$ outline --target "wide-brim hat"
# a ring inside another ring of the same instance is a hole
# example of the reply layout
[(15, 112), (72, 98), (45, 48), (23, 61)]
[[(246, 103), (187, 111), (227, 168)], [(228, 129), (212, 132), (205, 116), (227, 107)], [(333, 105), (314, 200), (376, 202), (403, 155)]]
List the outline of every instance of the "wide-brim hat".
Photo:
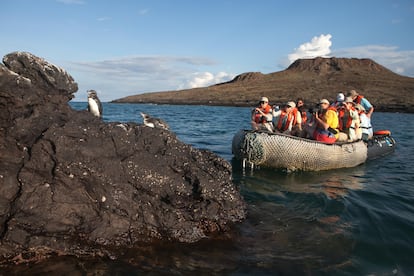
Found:
[(352, 98), (353, 97), (346, 97), (345, 99), (345, 103), (350, 103), (355, 104), (355, 103)]
[(347, 97), (354, 97), (359, 95), (357, 91), (355, 90), (350, 90), (348, 94), (347, 93)]
[(269, 101), (267, 97), (261, 97), (260, 101), (266, 102), (270, 102)]

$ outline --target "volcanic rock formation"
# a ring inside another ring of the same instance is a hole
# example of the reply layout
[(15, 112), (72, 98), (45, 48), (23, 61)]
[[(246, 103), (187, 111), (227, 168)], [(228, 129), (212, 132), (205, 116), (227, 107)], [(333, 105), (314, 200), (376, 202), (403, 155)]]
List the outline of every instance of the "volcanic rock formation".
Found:
[(81, 255), (86, 254), (105, 254), (113, 248), (131, 248), (142, 242), (150, 242), (156, 240), (168, 240), (184, 242), (195, 242), (208, 236), (220, 235), (230, 228), (232, 224), (245, 218), (245, 204), (239, 192), (231, 180), (231, 167), (229, 163), (211, 152), (198, 150), (180, 141), (169, 131), (133, 123), (105, 123), (87, 111), (75, 111), (67, 104), (78, 88), (72, 77), (60, 68), (29, 53), (15, 52), (5, 56), (0, 67), (0, 241), (0, 261), (4, 262), (12, 259), (17, 262), (41, 258), (50, 253)]
[(414, 78), (398, 75), (370, 59), (344, 58), (326, 58), (319, 57), (312, 59), (298, 59), (285, 70), (267, 74), (256, 72), (243, 73), (237, 76), (231, 81), (201, 88), (196, 88), (183, 90), (147, 93), (130, 96), (113, 101), (120, 103), (130, 102), (169, 104), (180, 104), (240, 106), (255, 106), (262, 96), (267, 96), (271, 104), (281, 105), (289, 101), (295, 100), (299, 97), (303, 98), (311, 106), (323, 98), (334, 101), (338, 92), (346, 93), (352, 89), (356, 90), (366, 97), (375, 107), (375, 111), (404, 112), (414, 112)]

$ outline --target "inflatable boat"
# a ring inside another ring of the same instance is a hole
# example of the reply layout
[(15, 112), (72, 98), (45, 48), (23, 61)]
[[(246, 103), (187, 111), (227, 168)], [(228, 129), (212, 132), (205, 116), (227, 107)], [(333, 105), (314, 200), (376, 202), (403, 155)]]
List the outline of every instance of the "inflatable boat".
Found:
[(369, 160), (378, 158), (391, 153), (394, 151), (396, 144), (389, 131), (385, 130), (375, 132), (373, 138), (366, 141), (361, 140), (353, 142), (327, 144), (313, 140), (288, 135), (279, 133), (273, 133), (261, 131), (241, 130), (234, 135), (232, 143), (232, 151), (235, 159), (242, 160), (244, 169), (247, 166), (253, 167), (256, 166), (283, 169), (290, 171), (302, 170), (303, 171), (316, 171), (354, 167), (359, 165)]

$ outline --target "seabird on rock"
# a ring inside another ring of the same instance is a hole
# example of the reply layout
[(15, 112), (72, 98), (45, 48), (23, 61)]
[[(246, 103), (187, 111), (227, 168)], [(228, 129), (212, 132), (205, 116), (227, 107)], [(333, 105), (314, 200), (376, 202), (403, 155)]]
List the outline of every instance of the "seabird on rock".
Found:
[(97, 96), (97, 92), (94, 90), (89, 90), (87, 91), (88, 95), (88, 111), (92, 113), (94, 115), (100, 118), (102, 117), (102, 105), (98, 97)]
[(123, 123), (119, 123), (121, 124), (117, 124), (116, 126), (121, 128), (125, 131), (128, 131), (128, 125)]
[(141, 112), (141, 116), (143, 117), (143, 121), (146, 126), (154, 128), (161, 128), (167, 130), (169, 130), (169, 125), (164, 121), (160, 119), (151, 117), (148, 114)]

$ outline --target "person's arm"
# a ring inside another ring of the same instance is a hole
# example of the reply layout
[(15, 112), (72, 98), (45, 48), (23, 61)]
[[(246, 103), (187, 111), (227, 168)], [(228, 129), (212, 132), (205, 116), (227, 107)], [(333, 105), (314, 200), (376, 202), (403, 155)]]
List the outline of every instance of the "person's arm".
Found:
[(365, 98), (363, 98), (361, 102), (361, 105), (365, 108), (366, 112), (368, 118), (371, 118), (372, 112), (373, 114), (374, 109), (373, 105)]
[(268, 113), (267, 111), (266, 113), (261, 110), (261, 108), (256, 107), (253, 111), (252, 119), (254, 122), (255, 116), (255, 112), (261, 113), (259, 114), (267, 119), (266, 120), (266, 121), (271, 122), (272, 120), (272, 109), (270, 109)]
[(358, 112), (354, 110), (350, 110), (350, 114), (351, 118), (355, 123), (355, 126), (353, 126), (357, 129), (360, 128), (360, 120)]
[(272, 122), (273, 118), (273, 110), (271, 109), (268, 111), (270, 112), (264, 113), (265, 119), (266, 117), (267, 122)]
[(256, 107), (254, 111), (259, 113), (261, 116), (265, 116), (266, 114), (260, 109), (262, 108)]
[(330, 129), (331, 127), (334, 131), (335, 130), (338, 128), (339, 120), (338, 122), (338, 117), (335, 111), (331, 110), (327, 110), (324, 116), (325, 120), (323, 120), (317, 115), (314, 117), (318, 119), (317, 120), (320, 127), (326, 130)]
[(251, 121), (254, 122), (255, 121), (255, 117), (256, 109), (253, 109), (251, 113)]
[(327, 130), (329, 127), (329, 125), (320, 118), (318, 113), (315, 113), (314, 117), (318, 127), (322, 129), (323, 129)]
[(302, 131), (302, 118), (301, 113), (298, 109), (296, 112), (296, 123), (300, 131), (301, 129)]
[(368, 118), (371, 118), (372, 114), (374, 110), (374, 108), (372, 105), (371, 107), (367, 113), (368, 114), (366, 114)]

